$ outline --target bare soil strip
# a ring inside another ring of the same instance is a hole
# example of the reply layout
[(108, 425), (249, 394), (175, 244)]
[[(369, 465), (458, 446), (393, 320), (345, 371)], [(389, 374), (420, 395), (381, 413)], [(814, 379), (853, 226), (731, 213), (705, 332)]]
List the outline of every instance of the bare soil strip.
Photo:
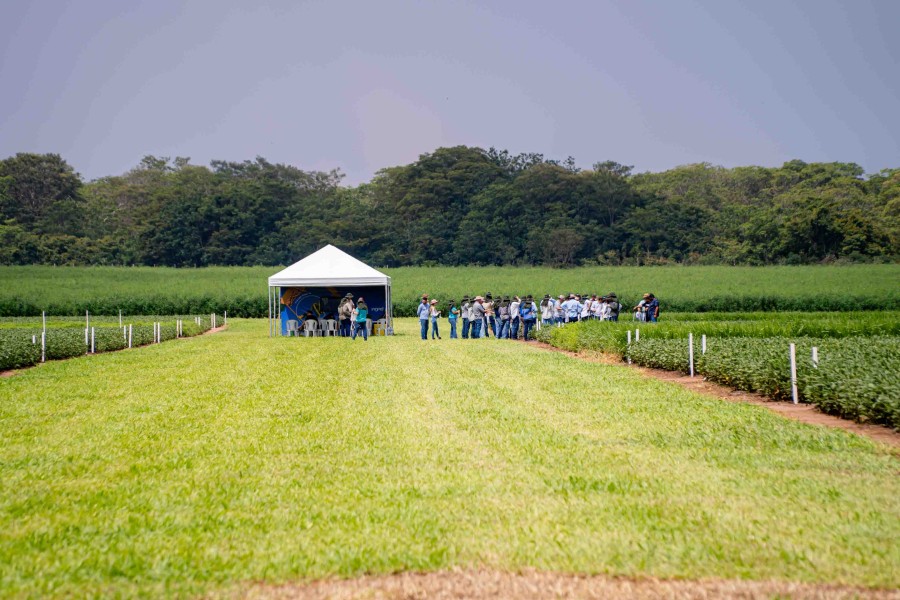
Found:
[(358, 599), (377, 600), (514, 598), (526, 600), (552, 598), (579, 599), (702, 599), (751, 600), (776, 598), (809, 599), (848, 599), (853, 598), (900, 599), (900, 590), (877, 590), (859, 587), (766, 581), (722, 580), (714, 579), (690, 581), (602, 576), (587, 576), (529, 571), (516, 573), (479, 569), (475, 570), (456, 570), (427, 573), (407, 572), (381, 576), (365, 576), (346, 580), (332, 579), (279, 585), (255, 584), (228, 596), (257, 600), (277, 599), (342, 600)]
[[(38, 368), (44, 363), (39, 363), (29, 367), (0, 371), (0, 378), (7, 377), (11, 377), (20, 373), (31, 369)], [(208, 330), (199, 335), (207, 335), (217, 333), (226, 329), (228, 327), (223, 325), (216, 328)], [(188, 337), (177, 338), (176, 340), (185, 340), (195, 336)], [(129, 350), (129, 348), (122, 348), (124, 349), (114, 351), (119, 352)], [(131, 349), (136, 349), (143, 346), (139, 346)]]
[(706, 380), (701, 376), (692, 377), (680, 373), (642, 367), (635, 365), (627, 365), (616, 356), (608, 354), (585, 352), (578, 353), (560, 349), (546, 343), (533, 341), (528, 343), (540, 348), (561, 353), (586, 361), (619, 366), (629, 366), (649, 377), (676, 384), (701, 394), (732, 402), (747, 403), (762, 406), (787, 418), (810, 424), (843, 429), (885, 444), (896, 449), (900, 449), (900, 432), (881, 425), (859, 423), (823, 413), (815, 405), (775, 401), (760, 394), (737, 390)]

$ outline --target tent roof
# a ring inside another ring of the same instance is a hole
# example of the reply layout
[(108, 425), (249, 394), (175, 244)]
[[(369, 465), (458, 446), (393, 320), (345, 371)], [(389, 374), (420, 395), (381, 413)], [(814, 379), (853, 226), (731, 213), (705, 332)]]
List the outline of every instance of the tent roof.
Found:
[(289, 287), (296, 286), (326, 286), (339, 285), (352, 286), (387, 285), (391, 282), (389, 277), (351, 256), (334, 246), (329, 244), (268, 278), (269, 286)]

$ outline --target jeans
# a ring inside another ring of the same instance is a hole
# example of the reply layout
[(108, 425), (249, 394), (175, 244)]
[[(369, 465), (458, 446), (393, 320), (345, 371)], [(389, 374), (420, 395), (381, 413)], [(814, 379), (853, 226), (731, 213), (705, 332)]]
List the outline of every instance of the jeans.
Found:
[(531, 329), (535, 324), (535, 320), (531, 319), (524, 321), (524, 340), (527, 341), (529, 340), (529, 336)]
[(498, 339), (509, 339), (510, 329), (509, 331), (510, 326), (509, 319), (505, 320), (501, 319), (499, 328)]
[(367, 340), (367, 325), (365, 321), (361, 322), (356, 322), (351, 337), (354, 341), (356, 337), (361, 331), (363, 337), (366, 342)]
[(496, 317), (492, 316), (488, 318), (488, 322), (490, 330), (492, 331), (495, 337), (497, 337), (497, 322)]
[(440, 335), (438, 329), (438, 320), (433, 318), (431, 322), (432, 330), (431, 335), (431, 339), (440, 338)]
[(351, 323), (350, 319), (340, 319), (340, 326), (339, 333), (340, 337), (351, 337)]
[(472, 320), (472, 329), (471, 336), (474, 340), (481, 337), (481, 331), (483, 323), (483, 320), (479, 319)]
[(469, 339), (470, 322), (469, 318), (462, 318), (462, 339)]
[(428, 340), (428, 319), (420, 319), (421, 331), (421, 336), (422, 340)]
[(458, 338), (457, 333), (457, 320), (453, 319), (449, 320), (450, 330), (450, 339), (456, 339)]
[(518, 336), (520, 325), (521, 318), (517, 317), (511, 319), (510, 339), (518, 339)]
[(543, 326), (547, 326), (548, 327), (553, 325), (555, 321), (554, 319), (543, 319), (542, 324)]

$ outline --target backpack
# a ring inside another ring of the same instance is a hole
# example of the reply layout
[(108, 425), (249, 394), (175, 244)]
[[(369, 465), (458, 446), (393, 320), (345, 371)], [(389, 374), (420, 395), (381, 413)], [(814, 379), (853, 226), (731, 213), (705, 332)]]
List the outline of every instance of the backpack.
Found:
[(618, 316), (619, 312), (621, 308), (621, 304), (616, 301), (615, 301), (610, 304), (609, 305), (610, 312), (610, 316)]

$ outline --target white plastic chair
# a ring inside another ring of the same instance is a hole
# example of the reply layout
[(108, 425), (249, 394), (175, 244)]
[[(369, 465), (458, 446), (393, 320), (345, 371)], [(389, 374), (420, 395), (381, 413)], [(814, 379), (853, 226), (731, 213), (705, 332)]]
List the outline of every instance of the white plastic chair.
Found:
[(318, 325), (316, 321), (312, 319), (307, 319), (303, 324), (303, 333), (305, 337), (313, 336), (314, 337), (319, 335)]
[(287, 320), (287, 336), (298, 336), (299, 334), (298, 330), (299, 322), (295, 320)]
[(338, 324), (336, 320), (332, 319), (324, 320), (324, 327), (322, 331), (322, 336), (331, 336), (336, 337), (338, 333)]

